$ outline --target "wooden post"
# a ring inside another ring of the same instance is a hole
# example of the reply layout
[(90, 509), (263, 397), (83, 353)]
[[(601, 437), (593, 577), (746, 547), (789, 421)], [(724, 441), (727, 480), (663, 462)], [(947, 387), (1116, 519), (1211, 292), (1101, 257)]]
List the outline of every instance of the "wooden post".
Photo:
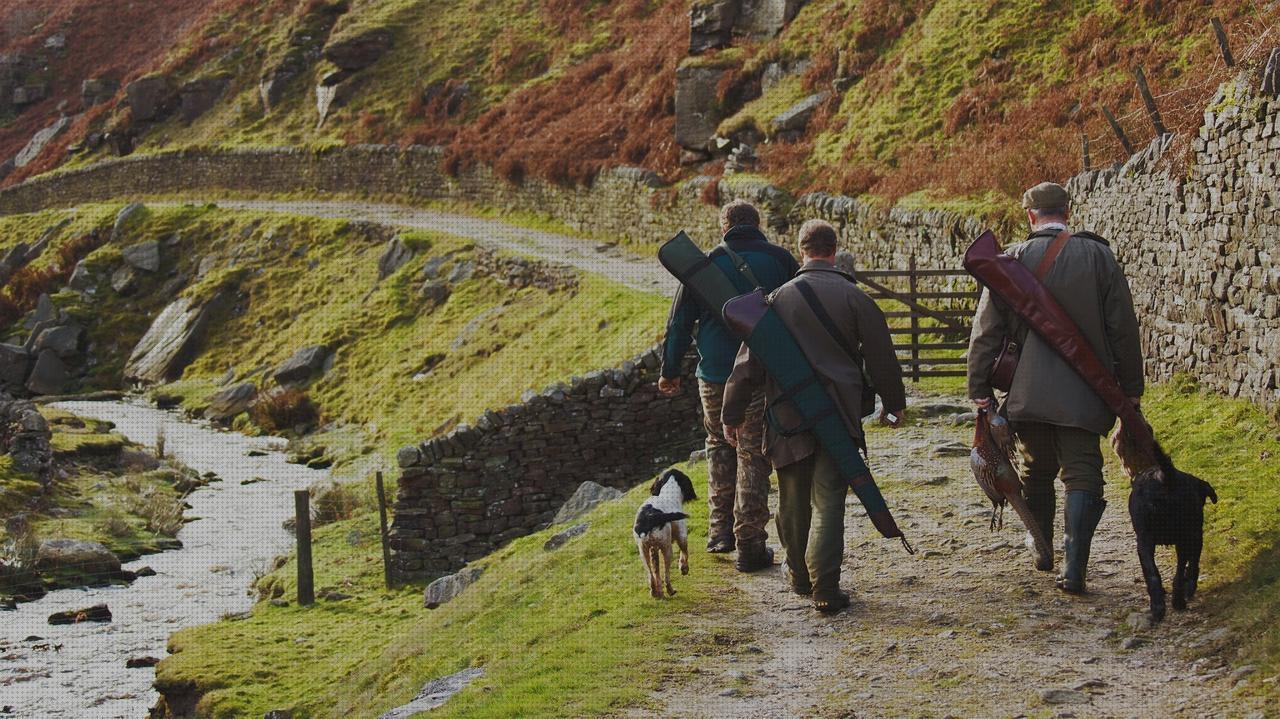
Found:
[(1083, 171), (1091, 171), (1091, 163), (1089, 141), (1087, 134), (1081, 133), (1082, 151), (1082, 157)]
[(1142, 66), (1135, 66), (1134, 75), (1149, 116), (1157, 135), (1161, 137), (1169, 133), (1163, 122), (1147, 82)]
[(381, 544), (384, 567), (384, 581), (386, 588), (390, 589), (394, 586), (389, 543), (387, 511), (382, 471), (378, 471), (375, 477), (377, 498), (379, 507)]
[(295, 490), (295, 507), (297, 550), (297, 600), (299, 605), (305, 606), (315, 604), (314, 579), (311, 550), (311, 522), (309, 506), (309, 492), (305, 490)]
[(1211, 19), (1211, 25), (1219, 46), (1225, 63), (1228, 68), (1234, 67), (1235, 63), (1225, 31), (1219, 19), (1215, 17)]
[(1106, 106), (1102, 106), (1102, 111), (1109, 124), (1123, 147), (1127, 155), (1131, 155), (1135, 152), (1132, 144), (1118, 121)]
[[(919, 316), (916, 312), (912, 312), (911, 319), (911, 326), (913, 331), (911, 337), (912, 381), (918, 383), (920, 379), (920, 366), (919, 361), (920, 357), (919, 342)], [(909, 266), (909, 295), (913, 302), (916, 302), (917, 284), (917, 271), (916, 258), (914, 254), (910, 257)]]

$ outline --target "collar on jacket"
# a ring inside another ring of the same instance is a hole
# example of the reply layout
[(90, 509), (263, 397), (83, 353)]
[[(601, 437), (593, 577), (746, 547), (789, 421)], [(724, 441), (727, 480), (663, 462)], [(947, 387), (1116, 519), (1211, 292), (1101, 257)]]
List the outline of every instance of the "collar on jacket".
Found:
[(768, 243), (768, 239), (758, 227), (743, 225), (738, 225), (730, 228), (723, 237), (724, 242), (732, 246), (759, 243)]
[[(1044, 237), (1049, 238), (1054, 238), (1061, 229), (1066, 229), (1065, 227), (1058, 229), (1049, 226), (1045, 226), (1038, 230), (1034, 231), (1028, 236), (1028, 240)], [(1109, 242), (1097, 234), (1087, 231), (1074, 231), (1071, 236), (1086, 238), (1100, 243), (1109, 247)], [(1051, 223), (1055, 225), (1058, 223)]]
[(856, 282), (856, 279), (850, 274), (836, 267), (832, 263), (821, 260), (808, 259), (801, 268), (797, 271), (797, 275), (810, 272), (827, 272), (840, 275), (851, 282)]

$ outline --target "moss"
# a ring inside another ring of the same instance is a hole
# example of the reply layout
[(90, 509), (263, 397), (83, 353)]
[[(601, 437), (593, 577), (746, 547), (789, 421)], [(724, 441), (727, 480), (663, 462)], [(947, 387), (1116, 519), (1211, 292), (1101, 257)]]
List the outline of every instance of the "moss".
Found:
[[(606, 503), (582, 519), (591, 526), (587, 534), (550, 553), (541, 546), (557, 527), (520, 539), (479, 562), (486, 572), (456, 599), (435, 610), (423, 610), (420, 589), (384, 590), (374, 513), (322, 527), (315, 532), (316, 587), (333, 587), (355, 598), (306, 608), (259, 603), (248, 619), (179, 631), (171, 640), (172, 655), (156, 668), (159, 687), (191, 685), (206, 692), (199, 709), (209, 717), (256, 716), (289, 702), (298, 714), (314, 717), (373, 715), (411, 699), (426, 681), (471, 666), (483, 666), (487, 674), (432, 713), (442, 717), (599, 716), (620, 707), (645, 702), (670, 667), (671, 656), (709, 651), (714, 634), (750, 641), (736, 625), (739, 603), (731, 564), (695, 552), (690, 575), (676, 578), (677, 596), (659, 603), (648, 596), (630, 537), (634, 509), (645, 489), (641, 486), (621, 501)], [(267, 593), (294, 602), (296, 567), (292, 558), (258, 584)], [(692, 526), (705, 526), (705, 504), (687, 504)], [(705, 473), (692, 471), (695, 483), (705, 481)]]
[(748, 128), (752, 128), (763, 137), (772, 138), (774, 134), (772, 124), (773, 119), (810, 94), (804, 87), (802, 79), (796, 76), (790, 76), (779, 82), (759, 97), (745, 104), (740, 110), (721, 122), (716, 134), (722, 137), (729, 137)]

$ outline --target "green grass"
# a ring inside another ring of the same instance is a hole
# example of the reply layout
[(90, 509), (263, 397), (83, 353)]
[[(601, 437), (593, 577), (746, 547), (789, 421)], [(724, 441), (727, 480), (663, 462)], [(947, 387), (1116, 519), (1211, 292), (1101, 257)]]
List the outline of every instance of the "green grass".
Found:
[[(1178, 468), (1210, 481), (1221, 501), (1206, 506), (1205, 546), (1201, 586), (1206, 612), (1225, 617), (1237, 633), (1230, 646), (1220, 647), (1238, 664), (1255, 663), (1260, 666), (1258, 677), (1269, 677), (1280, 671), (1280, 563), (1280, 433), (1280, 423), (1247, 401), (1226, 399), (1203, 393), (1188, 378), (1180, 377), (1168, 384), (1156, 387), (1144, 401), (1144, 411), (1161, 442)], [(1107, 493), (1123, 508), (1128, 483), (1111, 482)], [(1166, 586), (1172, 574), (1167, 550), (1161, 550)], [(1110, 476), (1121, 476), (1118, 469)]]
[[(411, 699), (427, 680), (477, 665), (487, 673), (431, 715), (442, 717), (570, 717), (599, 715), (624, 706), (647, 703), (648, 694), (675, 669), (670, 658), (707, 651), (713, 643), (750, 642), (735, 625), (738, 602), (731, 564), (694, 551), (690, 576), (676, 577), (677, 597), (661, 602), (650, 598), (630, 531), (635, 509), (644, 494), (643, 486), (585, 516), (590, 531), (553, 553), (541, 546), (559, 526), (518, 540), (476, 564), (486, 567), (484, 575), (457, 599), (433, 611), (422, 608), (421, 587), (390, 591), (384, 590), (373, 514), (319, 528), (315, 534), (316, 587), (335, 587), (355, 598), (302, 608), (293, 603), (295, 566), (292, 558), (259, 584), (291, 601), (289, 608), (259, 602), (249, 618), (183, 630), (170, 639), (174, 654), (157, 668), (161, 686), (192, 684), (206, 693), (199, 707), (203, 717), (258, 716), (273, 708), (294, 708), (296, 717), (372, 716)], [(692, 527), (705, 526), (706, 505), (697, 501), (686, 506)], [(691, 474), (698, 485), (705, 481), (705, 470), (696, 466)]]

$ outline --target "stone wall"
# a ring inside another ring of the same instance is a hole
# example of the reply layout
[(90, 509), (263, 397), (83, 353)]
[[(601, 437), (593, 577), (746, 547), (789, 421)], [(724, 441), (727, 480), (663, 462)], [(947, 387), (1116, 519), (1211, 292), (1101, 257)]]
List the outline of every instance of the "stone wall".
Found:
[(395, 568), (401, 579), (416, 580), (454, 571), (466, 562), (484, 556), (510, 540), (544, 527), (581, 483), (588, 480), (624, 490), (652, 477), (660, 468), (685, 458), (702, 443), (700, 409), (692, 376), (686, 376), (683, 393), (668, 399), (655, 391), (660, 356), (653, 350), (612, 370), (594, 372), (536, 394), (530, 392), (520, 404), (484, 413), (473, 426), (462, 425), (448, 434), (400, 449), (397, 459), (402, 469), (391, 534)]

